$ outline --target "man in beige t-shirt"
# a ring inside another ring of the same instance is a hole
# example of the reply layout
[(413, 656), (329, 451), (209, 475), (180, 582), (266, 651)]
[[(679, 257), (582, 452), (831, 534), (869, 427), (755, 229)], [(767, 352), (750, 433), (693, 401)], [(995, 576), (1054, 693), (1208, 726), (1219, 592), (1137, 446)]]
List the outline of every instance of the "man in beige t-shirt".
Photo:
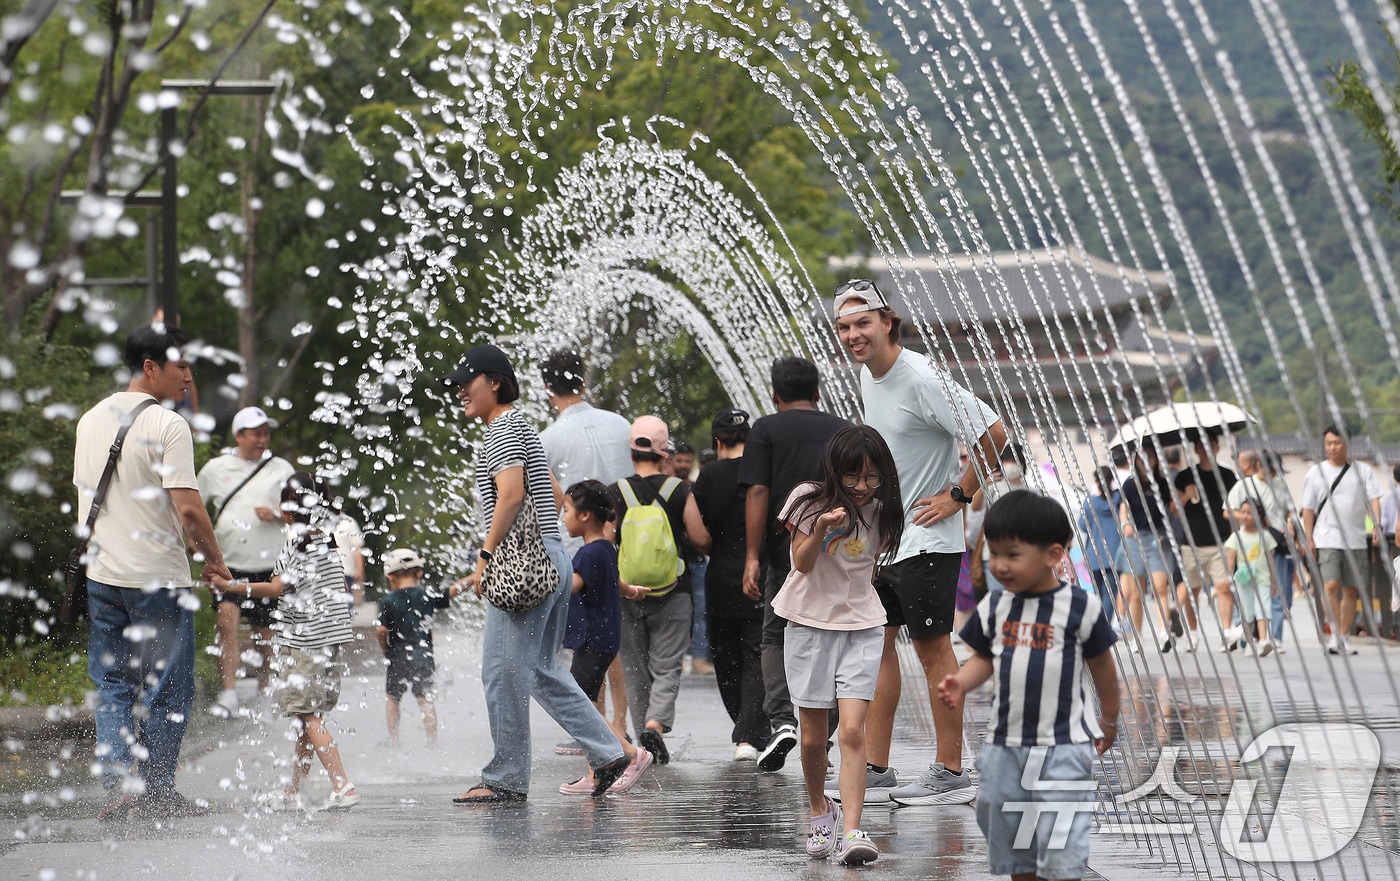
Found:
[(196, 483), (191, 432), (184, 420), (165, 405), (183, 401), (193, 381), (183, 349), (190, 339), (181, 329), (155, 325), (136, 329), (125, 342), (125, 361), (133, 376), (126, 391), (112, 394), (85, 413), (78, 423), (74, 469), (79, 524), (85, 523), (112, 444), (121, 426), (139, 404), (152, 398), (160, 404), (143, 409), (131, 426), (91, 538), (88, 573), (88, 671), (96, 687), (97, 758), (111, 801), (99, 814), (99, 820), (160, 819), (204, 812), (175, 791), (175, 769), (194, 694), (194, 613), (199, 604), (191, 589), (193, 584), (185, 539), (205, 561), (204, 576), (229, 576)]

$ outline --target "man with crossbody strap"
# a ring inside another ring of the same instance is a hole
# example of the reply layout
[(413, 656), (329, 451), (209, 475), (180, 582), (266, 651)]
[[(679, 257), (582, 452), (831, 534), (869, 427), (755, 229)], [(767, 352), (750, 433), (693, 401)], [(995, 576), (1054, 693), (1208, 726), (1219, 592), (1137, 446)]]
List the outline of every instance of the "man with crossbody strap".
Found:
[[(1329, 654), (1356, 654), (1346, 638), (1356, 617), (1360, 586), (1371, 584), (1366, 517), (1371, 516), (1371, 538), (1379, 544), (1382, 540), (1380, 501), (1382, 492), (1374, 473), (1365, 463), (1349, 461), (1347, 439), (1336, 425), (1324, 429), (1323, 442), (1326, 461), (1313, 464), (1305, 477), (1301, 504), (1304, 527), (1309, 547), (1315, 555), (1325, 591), (1332, 632), (1326, 646)], [(1367, 620), (1371, 621), (1371, 610), (1362, 607)]]
[[(96, 687), (97, 766), (112, 800), (98, 815), (101, 820), (154, 819), (193, 815), (204, 810), (175, 791), (175, 770), (194, 695), (194, 611), (198, 607), (185, 540), (204, 561), (204, 576), (230, 577), (196, 483), (191, 432), (186, 422), (172, 410), (157, 406), (146, 408), (131, 425), (91, 538), (88, 574), (88, 672)], [(144, 400), (179, 403), (193, 385), (189, 364), (182, 350), (190, 339), (181, 329), (155, 325), (136, 329), (125, 342), (125, 361), (132, 375), (127, 390), (110, 395), (85, 413), (78, 422), (74, 467), (78, 518), (84, 523), (122, 421)]]
[[(214, 507), (213, 522), (216, 536), (233, 577), (255, 583), (269, 582), (286, 537), (279, 504), (282, 487), (296, 470), (288, 461), (269, 452), (271, 429), (277, 426), (260, 407), (245, 407), (236, 413), (230, 426), (236, 449), (210, 460), (198, 473), (200, 495)], [(277, 598), (249, 598), (217, 593), (217, 634), (222, 692), (209, 711), (223, 718), (238, 712), (239, 702), (235, 688), (240, 659), (238, 633), (240, 617), (249, 623), (253, 645), (261, 659), (257, 670), (259, 689), (268, 687), (273, 619)]]

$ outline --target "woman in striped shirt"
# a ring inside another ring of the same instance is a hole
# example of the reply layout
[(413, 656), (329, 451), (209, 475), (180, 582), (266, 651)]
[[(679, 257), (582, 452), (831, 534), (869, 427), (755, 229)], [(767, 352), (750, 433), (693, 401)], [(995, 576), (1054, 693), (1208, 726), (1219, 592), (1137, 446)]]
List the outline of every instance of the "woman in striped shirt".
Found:
[(631, 765), (618, 738), (580, 688), (570, 672), (556, 661), (565, 630), (573, 569), (558, 532), (558, 500), (562, 496), (552, 478), (538, 433), (512, 405), (520, 391), (513, 367), (500, 348), (479, 344), (467, 352), (461, 365), (444, 382), (455, 389), (467, 417), (481, 419), (486, 429), (475, 462), (476, 483), (489, 527), (474, 573), (457, 584), (481, 594), (480, 579), (514, 522), (528, 491), (533, 501), (543, 541), (560, 577), (556, 591), (529, 611), (512, 613), (487, 605), (481, 670), (495, 754), (483, 770), (481, 782), (453, 801), (458, 804), (493, 804), (525, 801), (529, 787), (531, 755), (529, 700), (531, 696), (581, 745), (594, 775), (593, 797), (601, 796)]

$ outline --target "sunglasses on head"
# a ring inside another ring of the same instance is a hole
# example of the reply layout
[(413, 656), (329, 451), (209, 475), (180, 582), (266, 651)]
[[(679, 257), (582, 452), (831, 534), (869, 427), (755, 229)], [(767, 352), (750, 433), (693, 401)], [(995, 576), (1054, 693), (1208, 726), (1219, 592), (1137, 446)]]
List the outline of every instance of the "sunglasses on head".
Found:
[(835, 296), (840, 296), (847, 293), (861, 293), (869, 291), (878, 291), (874, 283), (866, 279), (853, 279), (841, 285), (837, 290)]

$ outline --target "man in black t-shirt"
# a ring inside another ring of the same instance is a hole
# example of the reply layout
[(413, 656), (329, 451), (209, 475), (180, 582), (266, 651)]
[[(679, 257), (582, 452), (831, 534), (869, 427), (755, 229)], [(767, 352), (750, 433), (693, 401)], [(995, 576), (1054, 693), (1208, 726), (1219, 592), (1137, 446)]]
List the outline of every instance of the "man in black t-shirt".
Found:
[[(771, 373), (776, 413), (756, 420), (749, 436), (738, 477), (739, 486), (747, 487), (744, 592), (749, 598), (763, 601), (762, 667), (765, 694), (764, 709), (775, 731), (757, 761), (761, 770), (774, 772), (783, 766), (787, 754), (797, 745), (796, 720), (787, 685), (783, 657), (785, 619), (772, 612), (772, 600), (787, 578), (791, 566), (789, 533), (776, 520), (793, 488), (801, 482), (822, 479), (824, 450), (832, 436), (852, 423), (816, 409), (819, 398), (819, 375), (815, 364), (803, 358), (789, 356), (775, 360)], [(762, 579), (761, 556), (767, 552), (767, 577)]]
[(718, 460), (699, 474), (692, 491), (713, 542), (706, 574), (707, 617), (710, 653), (723, 704), (735, 725), (732, 734), (736, 760), (757, 760), (759, 748), (769, 741), (770, 726), (763, 708), (763, 683), (761, 661), (762, 603), (743, 594), (746, 534), (745, 489), (737, 482), (750, 428), (746, 411), (727, 409), (718, 414), (711, 425)]
[(1193, 439), (1196, 464), (1175, 474), (1174, 485), (1181, 502), (1181, 521), (1185, 528), (1187, 541), (1181, 544), (1183, 582), (1178, 585), (1178, 601), (1184, 609), (1191, 648), (1198, 642), (1197, 601), (1202, 588), (1206, 583), (1213, 584), (1222, 628), (1226, 631), (1225, 650), (1238, 647), (1242, 633), (1232, 627), (1235, 608), (1232, 590), (1232, 574), (1227, 567), (1222, 545), (1233, 529), (1225, 512), (1227, 495), (1238, 479), (1234, 471), (1218, 465), (1219, 435), (1211, 435), (1206, 442), (1199, 436)]
[[(631, 714), (639, 745), (651, 752), (659, 764), (667, 764), (670, 756), (663, 737), (673, 726), (684, 655), (690, 641), (693, 608), (690, 593), (690, 573), (683, 566), (674, 587), (661, 588), (641, 600), (622, 600), (622, 661)], [(645, 506), (657, 498), (666, 512), (681, 561), (709, 550), (710, 539), (689, 486), (681, 482), (664, 498), (666, 482), (676, 480), (665, 466), (669, 457), (670, 438), (667, 424), (656, 416), (640, 416), (631, 427), (629, 445), (636, 475), (625, 479), (638, 503)], [(628, 506), (619, 484), (612, 486), (613, 503), (621, 521)], [(619, 554), (625, 553), (624, 529), (618, 529)]]

